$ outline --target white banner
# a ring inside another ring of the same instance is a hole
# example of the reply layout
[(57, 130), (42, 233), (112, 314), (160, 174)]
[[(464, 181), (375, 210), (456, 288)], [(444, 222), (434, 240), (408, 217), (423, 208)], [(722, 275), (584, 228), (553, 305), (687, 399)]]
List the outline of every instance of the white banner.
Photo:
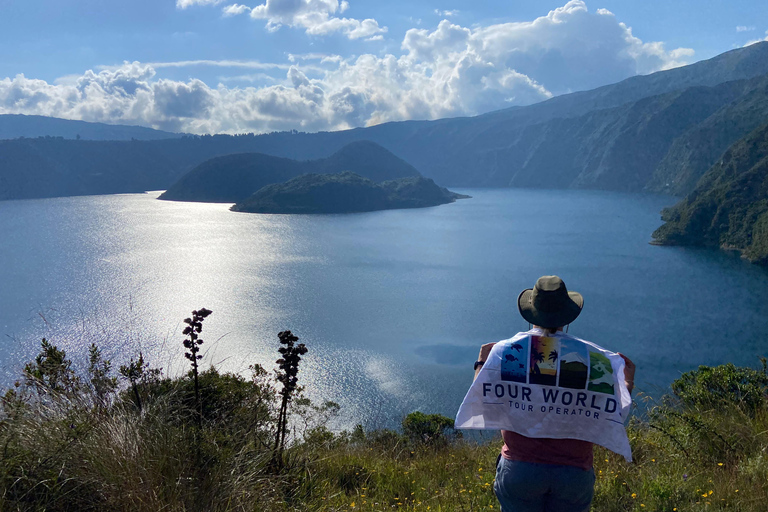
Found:
[(587, 341), (559, 332), (554, 335), (544, 335), (543, 331), (535, 329), (494, 344), (487, 360), (469, 390), (457, 414), (455, 425), (456, 429), (504, 429), (535, 438), (579, 439), (601, 445), (631, 461), (631, 451), (624, 424), (631, 405), (631, 398), (624, 381), (624, 360), (618, 355)]

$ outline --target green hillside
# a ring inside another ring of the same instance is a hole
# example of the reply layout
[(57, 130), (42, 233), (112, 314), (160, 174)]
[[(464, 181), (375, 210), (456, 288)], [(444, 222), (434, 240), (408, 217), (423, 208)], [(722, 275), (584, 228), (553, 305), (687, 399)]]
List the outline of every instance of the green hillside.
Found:
[(689, 245), (710, 246), (739, 249), (749, 260), (768, 266), (768, 125), (764, 125), (729, 148), (722, 157), (700, 180), (695, 190), (675, 206), (664, 210), (661, 218), (667, 222), (653, 233), (656, 243), (667, 245)]

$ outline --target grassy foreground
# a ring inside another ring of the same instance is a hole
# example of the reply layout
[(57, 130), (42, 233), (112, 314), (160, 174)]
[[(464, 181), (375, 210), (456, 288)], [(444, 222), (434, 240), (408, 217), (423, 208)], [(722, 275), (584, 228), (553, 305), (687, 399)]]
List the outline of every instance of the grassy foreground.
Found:
[[(209, 369), (196, 375), (196, 352), (190, 351), (194, 371), (173, 380), (150, 368), (141, 357), (119, 368), (125, 382), (122, 391), (109, 361), (102, 360), (97, 347), (92, 347), (86, 371), (78, 373), (62, 351), (45, 341), (38, 357), (27, 365), (22, 379), (4, 393), (0, 415), (0, 510), (219, 511), (373, 511), (396, 510), (464, 511), (499, 510), (493, 491), (494, 465), (501, 444), (500, 435), (485, 443), (466, 440), (453, 430), (450, 418), (413, 412), (403, 420), (402, 430), (331, 432), (325, 427), (339, 408), (335, 403), (312, 404), (296, 386), (284, 402), (291, 353), (284, 347), (274, 375), (254, 365), (250, 379)], [(635, 462), (631, 463), (599, 447), (595, 450), (596, 489), (594, 511), (692, 511), (705, 510), (764, 511), (768, 505), (768, 378), (764, 361), (761, 371), (726, 365), (689, 372), (673, 383), (671, 392), (628, 426)], [(283, 404), (288, 403), (288, 427), (280, 434)], [(193, 340), (184, 346), (190, 348), (203, 340)], [(280, 436), (288, 437), (283, 447)]]

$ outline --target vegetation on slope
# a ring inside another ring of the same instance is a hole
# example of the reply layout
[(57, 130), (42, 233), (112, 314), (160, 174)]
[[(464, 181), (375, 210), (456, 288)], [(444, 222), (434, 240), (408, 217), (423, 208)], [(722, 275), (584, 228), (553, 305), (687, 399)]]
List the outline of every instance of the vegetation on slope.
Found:
[(283, 213), (288, 214), (364, 212), (389, 209), (426, 207), (449, 203), (466, 196), (456, 194), (436, 185), (432, 180), (421, 177), (413, 177), (387, 181), (380, 184), (349, 171), (336, 174), (305, 174), (283, 183), (267, 185), (247, 199), (233, 206), (232, 211), (255, 213)]
[(166, 200), (183, 201), (218, 202), (229, 203), (242, 201), (267, 184), (285, 181), (301, 173), (301, 163), (287, 158), (281, 158), (259, 153), (246, 153), (221, 156), (205, 161), (183, 176), (158, 198)]
[[(79, 373), (63, 351), (45, 340), (37, 357), (26, 365), (23, 378), (0, 398), (0, 510), (224, 511), (367, 511), (402, 510), (459, 511), (499, 509), (493, 493), (494, 464), (502, 442), (495, 432), (489, 442), (468, 441), (452, 430), (453, 420), (437, 414), (412, 413), (403, 419), (401, 431), (366, 429), (359, 425), (351, 431), (333, 432), (327, 426), (339, 409), (334, 402), (315, 405), (302, 394), (299, 361), (306, 348), (288, 330), (280, 334), (281, 355), (275, 376), (255, 364), (249, 377), (193, 368), (187, 376), (168, 378), (139, 358), (119, 368), (128, 387), (120, 391), (111, 366), (92, 345), (85, 371)], [(593, 506), (594, 512), (732, 510), (738, 512), (762, 512), (768, 499), (768, 376), (764, 359), (761, 371), (733, 366), (701, 367), (673, 382), (671, 393), (630, 421), (628, 431), (635, 461), (630, 464), (604, 449), (595, 448), (596, 491)], [(193, 347), (201, 344), (202, 319), (211, 313), (203, 308), (189, 319), (184, 348), (197, 361)], [(285, 450), (278, 450), (282, 425), (290, 425)], [(286, 400), (286, 383), (293, 384)]]
[[(768, 80), (761, 78), (740, 83), (743, 87), (737, 101), (724, 102), (719, 109), (702, 122), (697, 124), (675, 139), (654, 172), (654, 176), (647, 186), (649, 190), (677, 195), (685, 195), (694, 189), (698, 181), (729, 147), (762, 125), (768, 118)], [(717, 87), (718, 92), (729, 94), (734, 92), (734, 87)]]
[(308, 161), (299, 161), (275, 157), (258, 153), (229, 155), (212, 159), (201, 164), (188, 173), (161, 195), (159, 199), (189, 201), (214, 202), (238, 202), (243, 201), (266, 185), (283, 182), (304, 174), (327, 174), (352, 171), (370, 180), (377, 182), (411, 176), (419, 177), (418, 171), (409, 164), (377, 144), (369, 141), (357, 141), (347, 145), (327, 158)]
[(676, 205), (663, 211), (662, 218), (666, 223), (653, 233), (656, 243), (668, 245), (690, 245), (709, 246), (740, 249), (750, 261), (768, 265), (768, 125), (765, 125), (732, 146), (724, 153), (720, 161), (703, 176), (694, 191)]

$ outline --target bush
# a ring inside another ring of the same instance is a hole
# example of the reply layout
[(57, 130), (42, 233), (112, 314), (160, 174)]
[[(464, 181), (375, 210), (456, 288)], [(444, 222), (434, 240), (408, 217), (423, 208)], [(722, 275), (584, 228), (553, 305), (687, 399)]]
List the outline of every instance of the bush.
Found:
[(419, 411), (408, 414), (402, 421), (403, 434), (413, 441), (430, 442), (434, 442), (446, 438), (446, 430), (454, 428), (454, 420), (445, 416), (438, 414), (425, 414)]
[(751, 415), (764, 406), (768, 385), (767, 361), (763, 357), (762, 362), (763, 366), (761, 370), (735, 366), (731, 363), (715, 367), (701, 366), (697, 370), (686, 373), (672, 383), (673, 393), (688, 407), (700, 408), (717, 407), (725, 404), (736, 405), (745, 412)]

